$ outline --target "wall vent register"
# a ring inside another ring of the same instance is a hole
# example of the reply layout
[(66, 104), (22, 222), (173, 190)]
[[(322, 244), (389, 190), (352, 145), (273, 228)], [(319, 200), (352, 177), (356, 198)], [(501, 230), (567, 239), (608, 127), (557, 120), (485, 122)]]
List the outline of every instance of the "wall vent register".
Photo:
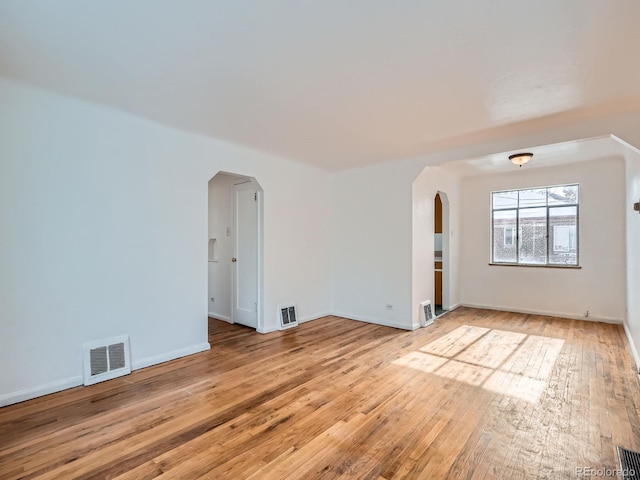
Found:
[(84, 360), (84, 385), (90, 385), (128, 374), (131, 372), (130, 362), (129, 341), (129, 336), (121, 336), (112, 338), (90, 342), (83, 344)]
[(296, 312), (296, 308), (294, 304), (289, 304), (287, 305), (282, 305), (278, 307), (279, 316), (280, 320), (280, 325), (282, 329), (289, 328), (298, 325), (298, 322)]
[(425, 327), (430, 325), (434, 323), (435, 318), (432, 305), (431, 300), (427, 300), (420, 303), (420, 326)]

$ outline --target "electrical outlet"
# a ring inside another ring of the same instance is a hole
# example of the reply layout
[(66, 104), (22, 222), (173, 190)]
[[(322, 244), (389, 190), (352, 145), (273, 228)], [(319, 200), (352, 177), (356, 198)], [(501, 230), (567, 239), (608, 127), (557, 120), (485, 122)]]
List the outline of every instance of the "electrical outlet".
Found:
[(585, 310), (584, 314), (585, 318), (588, 318), (589, 316), (589, 310)]
[(386, 307), (385, 305), (386, 310), (393, 310), (393, 305), (391, 304), (386, 304)]
[(211, 302), (215, 302), (215, 298), (213, 297), (211, 297), (210, 300)]

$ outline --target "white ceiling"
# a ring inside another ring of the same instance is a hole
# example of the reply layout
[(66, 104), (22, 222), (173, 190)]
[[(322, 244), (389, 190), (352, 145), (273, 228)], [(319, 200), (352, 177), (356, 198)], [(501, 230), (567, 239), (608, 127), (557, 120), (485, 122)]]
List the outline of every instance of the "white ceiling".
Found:
[(325, 168), (338, 169), (430, 153), (438, 149), (457, 147), (486, 131), (508, 137), (512, 125), (523, 125), (540, 130), (552, 118), (554, 126), (625, 112), (640, 112), (640, 1), (634, 0), (420, 0), (391, 2), (387, 0), (132, 0), (0, 0), (0, 75), (82, 99), (114, 107), (171, 126), (215, 137)]
[(587, 161), (591, 161), (614, 158), (623, 158), (627, 145), (614, 136), (607, 135), (601, 137), (584, 139), (526, 148), (520, 151), (535, 152), (530, 162), (521, 167), (514, 166), (507, 158), (516, 151), (503, 152), (450, 162), (445, 165), (446, 169), (459, 177), (463, 177), (504, 172), (514, 172), (519, 168), (532, 169), (562, 165)]

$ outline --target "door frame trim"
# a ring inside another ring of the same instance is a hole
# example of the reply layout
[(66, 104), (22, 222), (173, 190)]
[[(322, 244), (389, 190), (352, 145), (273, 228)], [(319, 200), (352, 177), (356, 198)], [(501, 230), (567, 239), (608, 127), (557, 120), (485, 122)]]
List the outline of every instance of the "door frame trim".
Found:
[(442, 308), (447, 311), (451, 309), (450, 296), (450, 240), (450, 206), (447, 193), (441, 190), (437, 190), (435, 194), (439, 195), (442, 207), (442, 253)]

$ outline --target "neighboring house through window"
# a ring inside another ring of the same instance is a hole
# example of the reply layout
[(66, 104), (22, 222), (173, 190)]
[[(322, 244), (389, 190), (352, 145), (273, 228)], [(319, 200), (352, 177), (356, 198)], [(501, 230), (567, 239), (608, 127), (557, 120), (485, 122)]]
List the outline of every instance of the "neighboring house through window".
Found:
[(511, 226), (505, 226), (504, 229), (504, 245), (507, 246), (514, 246), (516, 238), (515, 227)]
[(557, 266), (578, 266), (578, 232), (579, 184), (565, 185), (493, 192), (491, 193), (492, 211), (492, 244), (491, 263), (500, 264)]

